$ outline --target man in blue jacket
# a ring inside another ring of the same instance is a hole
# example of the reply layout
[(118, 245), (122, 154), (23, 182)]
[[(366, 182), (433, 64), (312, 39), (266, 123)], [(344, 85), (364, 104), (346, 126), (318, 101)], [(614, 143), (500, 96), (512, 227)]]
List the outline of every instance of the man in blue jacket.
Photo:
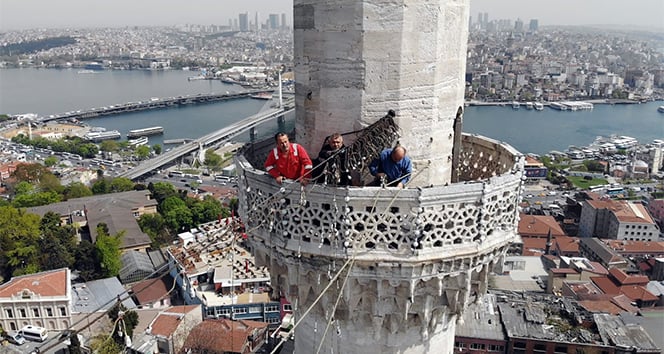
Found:
[(395, 186), (402, 189), (408, 182), (411, 176), (412, 170), (412, 165), (410, 159), (406, 155), (406, 149), (402, 146), (398, 145), (392, 149), (386, 149), (381, 152), (378, 158), (373, 160), (369, 167), (370, 172), (376, 179), (369, 185), (378, 186), (384, 185), (387, 186)]

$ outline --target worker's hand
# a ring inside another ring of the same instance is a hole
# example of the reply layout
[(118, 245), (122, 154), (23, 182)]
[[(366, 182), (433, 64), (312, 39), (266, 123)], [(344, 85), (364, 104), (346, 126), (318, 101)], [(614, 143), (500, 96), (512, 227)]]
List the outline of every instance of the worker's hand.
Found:
[(281, 185), (283, 181), (285, 178), (282, 176), (277, 176), (279, 177), (275, 177), (277, 178), (275, 179), (278, 184)]
[(302, 177), (300, 181), (301, 185), (306, 186), (310, 181), (310, 179), (306, 177)]
[(402, 189), (404, 188), (404, 184), (400, 182), (395, 186), (398, 188)]
[(375, 177), (379, 179), (383, 178), (387, 175), (385, 173), (379, 172), (380, 173), (376, 173)]

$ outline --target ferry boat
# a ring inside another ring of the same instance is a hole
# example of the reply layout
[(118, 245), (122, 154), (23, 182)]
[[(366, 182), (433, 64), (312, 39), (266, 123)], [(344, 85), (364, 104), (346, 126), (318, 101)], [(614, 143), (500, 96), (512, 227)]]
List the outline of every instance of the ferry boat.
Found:
[(664, 104), (663, 106), (659, 106), (658, 108), (658, 112), (663, 113), (664, 113)]
[(148, 137), (144, 136), (143, 136), (136, 139), (132, 139), (128, 140), (128, 144), (131, 146), (137, 147), (138, 146), (147, 145), (149, 140), (148, 141)]
[(164, 130), (164, 128), (160, 126), (154, 126), (156, 127), (151, 127), (133, 130), (131, 130), (127, 133), (127, 137), (130, 138), (136, 138), (138, 137), (154, 135), (163, 134)]
[(535, 102), (534, 105), (535, 110), (540, 111), (542, 111), (544, 109), (544, 105), (540, 102)]
[(269, 92), (262, 92), (260, 93), (255, 94), (248, 96), (251, 98), (256, 99), (269, 100), (273, 98), (273, 94)]
[(111, 140), (118, 139), (122, 136), (120, 132), (116, 130), (111, 130), (113, 131), (94, 132), (90, 132), (84, 135), (84, 139), (94, 142), (97, 142), (105, 140)]

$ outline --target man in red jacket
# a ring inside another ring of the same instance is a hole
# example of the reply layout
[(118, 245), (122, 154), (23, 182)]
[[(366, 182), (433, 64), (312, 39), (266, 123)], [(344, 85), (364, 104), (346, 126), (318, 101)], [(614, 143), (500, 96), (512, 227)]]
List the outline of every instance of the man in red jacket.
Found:
[(295, 180), (299, 179), (302, 184), (306, 185), (310, 177), (312, 168), (312, 162), (305, 149), (300, 145), (296, 143), (290, 143), (288, 137), (285, 133), (281, 132), (275, 135), (276, 147), (269, 153), (265, 164), (265, 168), (268, 173), (273, 176), (278, 184), (281, 184), (285, 178)]

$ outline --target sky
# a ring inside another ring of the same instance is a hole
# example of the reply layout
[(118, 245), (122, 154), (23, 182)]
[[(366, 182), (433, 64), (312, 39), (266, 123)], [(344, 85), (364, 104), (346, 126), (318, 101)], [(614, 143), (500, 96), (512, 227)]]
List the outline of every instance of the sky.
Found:
[[(210, 24), (227, 25), (229, 18), (236, 19), (239, 12), (249, 12), (252, 22), (256, 11), (260, 13), (260, 21), (264, 22), (269, 13), (287, 13), (287, 23), (292, 24), (292, 0), (93, 0), (0, 0), (0, 31), (35, 28), (72, 27), (106, 27), (196, 24), (206, 25)], [(540, 26), (553, 25), (615, 25), (653, 28), (664, 32), (664, 0), (632, 0), (628, 2), (620, 0), (558, 0), (554, 1), (532, 0), (471, 0), (471, 15), (475, 22), (478, 12), (489, 12), (489, 19), (514, 19), (521, 18), (525, 23), (534, 18), (539, 20)]]

